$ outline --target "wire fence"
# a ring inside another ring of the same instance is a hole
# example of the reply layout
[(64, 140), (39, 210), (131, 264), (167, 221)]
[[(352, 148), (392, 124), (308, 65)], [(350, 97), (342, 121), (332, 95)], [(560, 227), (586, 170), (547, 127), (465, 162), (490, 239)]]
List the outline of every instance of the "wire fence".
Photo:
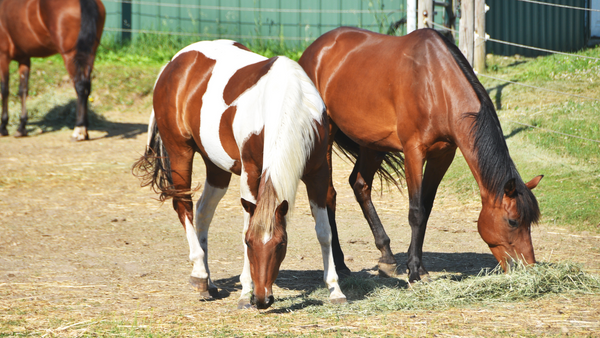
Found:
[(600, 10), (596, 9), (586, 8), (574, 6), (565, 5), (552, 3), (533, 0), (519, 0), (517, 1), (523, 2), (536, 4), (541, 5), (556, 7), (570, 9), (587, 11), (594, 12), (600, 12)]
[[(116, 33), (186, 36), (205, 38), (225, 38), (239, 40), (243, 42), (274, 40), (308, 44), (329, 29), (344, 25), (357, 26), (381, 32), (394, 22), (398, 22), (406, 14), (403, 0), (353, 1), (331, 0), (280, 0), (262, 1), (265, 6), (261, 6), (261, 1), (245, 0), (163, 0), (149, 1), (127, 0), (102, 0), (108, 4), (107, 11), (113, 15), (120, 14), (119, 20), (123, 21), (122, 6), (132, 6), (130, 27), (120, 27), (114, 23), (104, 29), (109, 32)], [(600, 61), (600, 58), (537, 47), (490, 37), (474, 36), (479, 41), (485, 41), (547, 53), (596, 61)], [(483, 74), (477, 74), (478, 76), (533, 89), (549, 92), (585, 100), (600, 101), (600, 99), (541, 87)], [(600, 10), (532, 0), (516, 0), (534, 5), (550, 6), (566, 10), (580, 10), (590, 12), (600, 12)], [(446, 19), (443, 15), (436, 15), (433, 20), (427, 19), (433, 26), (457, 35), (457, 31), (442, 24)], [(575, 135), (571, 135), (511, 120), (506, 121), (545, 131), (595, 142), (600, 142)], [(191, 19), (187, 32), (180, 22), (174, 31), (173, 23), (166, 21), (176, 18), (180, 21), (185, 14)], [(141, 23), (151, 18), (164, 18), (162, 25), (153, 21), (149, 28)], [(209, 20), (203, 19), (203, 15), (209, 17)], [(378, 3), (379, 7), (372, 5)]]
[[(569, 57), (586, 59), (600, 62), (600, 58), (589, 56), (541, 48), (492, 38), (487, 35), (483, 36), (479, 36), (475, 33), (474, 39), (481, 41), (490, 41), (502, 44), (539, 51), (551, 54), (563, 55)], [(594, 101), (600, 101), (599, 98), (576, 94), (551, 89), (513, 81), (489, 75), (475, 72), (478, 77), (482, 77), (533, 89), (539, 90), (582, 99)], [(505, 121), (550, 133), (597, 143), (600, 143), (600, 140), (591, 139), (577, 135), (569, 134), (513, 120), (504, 118)], [(518, 0), (518, 1), (536, 4), (553, 6), (566, 9), (581, 10), (600, 11), (586, 8), (576, 7), (531, 0)], [(446, 27), (430, 20), (427, 22), (438, 29), (449, 31), (458, 37), (459, 31)]]
[[(104, 0), (107, 11), (106, 31), (112, 33), (113, 37), (119, 41), (135, 40), (139, 34), (168, 34), (176, 36), (194, 36), (204, 39), (230, 38), (248, 44), (258, 41), (272, 40), (292, 48), (304, 48), (312, 41), (324, 33), (339, 26), (355, 26), (386, 34), (391, 24), (400, 20), (406, 15), (405, 0)], [(405, 28), (400, 26), (400, 33), (405, 34)]]

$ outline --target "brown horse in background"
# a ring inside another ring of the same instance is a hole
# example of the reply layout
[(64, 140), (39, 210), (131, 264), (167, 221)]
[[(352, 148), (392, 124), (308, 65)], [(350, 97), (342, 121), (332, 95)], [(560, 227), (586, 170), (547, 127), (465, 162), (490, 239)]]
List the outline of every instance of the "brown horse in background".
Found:
[(2, 110), (0, 129), (0, 136), (7, 136), (9, 85), (9, 64), (13, 59), (19, 63), (20, 86), (18, 94), (22, 102), (20, 124), (15, 134), (18, 137), (27, 135), (26, 125), (28, 118), (26, 103), (31, 57), (46, 57), (57, 53), (61, 54), (78, 96), (76, 122), (72, 138), (77, 141), (90, 139), (87, 132), (88, 122), (87, 103), (91, 88), (91, 74), (97, 48), (102, 34), (105, 18), (105, 8), (100, 0), (0, 0), (0, 63)]
[[(428, 273), (422, 263), (422, 250), (427, 222), (432, 208), (438, 185), (452, 162), (457, 148), (462, 152), (480, 188), (482, 208), (478, 221), (478, 231), (504, 269), (516, 259), (521, 259), (530, 264), (536, 263), (530, 233), (531, 224), (537, 222), (540, 213), (537, 201), (531, 190), (537, 186), (542, 176), (538, 176), (527, 183), (523, 182), (510, 156), (495, 109), (488, 95), (459, 49), (432, 29), (419, 30), (402, 37), (392, 37), (360, 29), (343, 27), (324, 34), (307, 48), (299, 62), (316, 85), (326, 105), (330, 120), (329, 165), (331, 175), (331, 151), (334, 141), (355, 163), (349, 182), (375, 237), (375, 244), (382, 254), (379, 264), (380, 273), (391, 275), (396, 273), (397, 265), (390, 248), (390, 240), (382, 226), (371, 200), (371, 192), (374, 175), (378, 171), (386, 180), (396, 183), (395, 176), (401, 174), (403, 164), (410, 202), (409, 221), (412, 233), (408, 256), (409, 282), (416, 281)], [(347, 270), (339, 243), (335, 221), (335, 189), (329, 179), (328, 210), (334, 236), (333, 245), (336, 268), (340, 271)]]

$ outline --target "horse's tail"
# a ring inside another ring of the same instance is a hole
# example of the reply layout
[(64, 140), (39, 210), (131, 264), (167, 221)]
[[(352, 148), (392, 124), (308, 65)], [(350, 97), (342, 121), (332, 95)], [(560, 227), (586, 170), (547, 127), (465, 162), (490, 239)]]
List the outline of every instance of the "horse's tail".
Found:
[[(384, 181), (397, 187), (400, 188), (400, 178), (404, 178), (404, 159), (401, 152), (383, 152), (379, 155), (384, 157), (382, 163), (376, 172), (382, 182)], [(340, 130), (338, 130), (334, 137), (334, 142), (337, 147), (336, 152), (341, 153), (353, 163), (355, 163), (359, 155), (360, 146)]]
[(74, 59), (79, 77), (80, 79), (85, 72), (83, 71), (88, 67), (90, 53), (92, 54), (94, 46), (97, 41), (97, 25), (100, 18), (100, 12), (96, 0), (79, 0), (81, 11), (81, 24), (76, 46), (76, 53)]
[(133, 175), (141, 179), (141, 187), (150, 186), (156, 193), (160, 193), (159, 201), (164, 201), (169, 198), (181, 195), (177, 190), (173, 188), (173, 184), (170, 159), (160, 135), (156, 121), (154, 111), (153, 111), (149, 121), (148, 132), (148, 140), (146, 149), (144, 155), (132, 165), (132, 171)]

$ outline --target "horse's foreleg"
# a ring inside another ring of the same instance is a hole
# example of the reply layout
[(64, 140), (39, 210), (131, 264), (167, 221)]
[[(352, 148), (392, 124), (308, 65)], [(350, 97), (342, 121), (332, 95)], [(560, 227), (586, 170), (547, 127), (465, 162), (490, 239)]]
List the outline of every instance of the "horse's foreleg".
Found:
[(9, 82), (9, 64), (10, 60), (3, 56), (0, 59), (0, 75), (1, 79), (0, 83), (0, 87), (2, 103), (2, 110), (0, 124), (0, 136), (8, 136), (7, 126), (9, 117), (8, 116)]
[(302, 179), (305, 183), (306, 187), (312, 214), (315, 220), (315, 229), (317, 237), (321, 247), (324, 269), (324, 280), (330, 293), (329, 299), (333, 303), (346, 303), (346, 297), (342, 292), (338, 282), (338, 276), (334, 259), (332, 247), (332, 232), (330, 224), (326, 205), (327, 201), (327, 187), (323, 183), (327, 181), (328, 173), (327, 167), (323, 166), (321, 170), (314, 175), (306, 176)]
[(427, 159), (424, 173), (421, 182), (419, 193), (410, 199), (411, 208), (410, 209), (409, 219), (412, 231), (411, 244), (409, 251), (409, 268), (410, 274), (409, 281), (414, 281), (417, 276), (422, 277), (428, 275), (428, 271), (425, 268), (422, 262), (422, 250), (427, 223), (431, 212), (438, 187), (442, 179), (452, 162), (455, 155), (456, 148), (436, 157)]
[(411, 227), (411, 241), (408, 252), (408, 260), (407, 265), (409, 272), (409, 282), (414, 282), (420, 280), (422, 275), (427, 275), (428, 273), (422, 263), (422, 257), (424, 238), (428, 219), (430, 215), (437, 189), (445, 173), (452, 162), (455, 152), (455, 148), (435, 157), (427, 159), (427, 166), (423, 174), (423, 166), (425, 163), (425, 156), (418, 146), (407, 146), (405, 152), (405, 171), (409, 196), (409, 223)]
[(375, 173), (383, 161), (383, 157), (379, 156), (377, 151), (364, 147), (360, 147), (359, 155), (352, 173), (349, 179), (349, 183), (353, 189), (356, 198), (370, 227), (374, 237), (376, 246), (381, 251), (381, 257), (378, 264), (379, 270), (379, 275), (384, 276), (397, 276), (397, 264), (390, 247), (390, 240), (379, 218), (371, 199), (372, 184)]
[[(253, 293), (253, 285), (250, 268), (250, 264), (247, 252), (247, 246), (245, 240), (251, 216), (248, 212), (244, 210), (244, 222), (242, 235), (242, 239), (244, 250), (244, 261), (242, 273), (240, 275), (240, 282), (242, 286), (242, 289), (240, 297), (238, 301), (238, 309), (243, 309), (252, 307), (251, 300)], [(240, 194), (242, 198), (255, 204), (256, 204), (256, 197), (258, 194), (258, 184), (260, 177), (261, 169), (251, 170), (248, 168), (249, 164), (245, 164), (241, 171), (240, 184)]]
[(18, 128), (15, 134), (15, 137), (27, 136), (27, 131), (26, 126), (28, 119), (28, 115), (26, 107), (26, 102), (28, 94), (28, 84), (30, 69), (30, 58), (20, 62), (19, 68), (20, 82), (18, 94), (21, 100), (22, 106), (20, 118), (20, 123)]
[(197, 203), (196, 210), (196, 224), (195, 231), (190, 227), (186, 227), (186, 234), (190, 251), (190, 259), (193, 263), (193, 269), (190, 278), (191, 284), (200, 292), (202, 297), (209, 298), (217, 297), (218, 293), (218, 289), (212, 282), (210, 278), (210, 273), (208, 265), (208, 230), (218, 204), (221, 199), (225, 195), (231, 174), (224, 172), (225, 179), (228, 183), (220, 187), (211, 184), (211, 177), (207, 175), (207, 179), (205, 183), (203, 192)]
[(351, 275), (350, 269), (346, 266), (343, 252), (340, 245), (335, 217), (336, 207), (336, 198), (337, 194), (333, 185), (332, 172), (332, 150), (335, 134), (337, 130), (337, 126), (330, 119), (329, 124), (329, 133), (327, 153), (327, 161), (329, 174), (327, 196), (327, 211), (329, 223), (331, 227), (332, 237), (332, 247), (335, 266), (337, 273), (342, 277)]

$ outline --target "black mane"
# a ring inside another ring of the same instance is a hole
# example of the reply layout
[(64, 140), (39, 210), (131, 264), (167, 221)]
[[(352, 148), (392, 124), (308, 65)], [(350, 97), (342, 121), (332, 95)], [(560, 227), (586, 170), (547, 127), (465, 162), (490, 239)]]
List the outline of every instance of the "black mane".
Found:
[(477, 155), (478, 165), (482, 183), (488, 191), (492, 192), (497, 200), (503, 198), (505, 184), (511, 179), (515, 179), (517, 206), (520, 217), (520, 224), (537, 223), (540, 215), (539, 205), (531, 190), (526, 187), (517, 170), (515, 165), (510, 156), (503, 134), (500, 123), (493, 104), (487, 92), (474, 73), (470, 65), (457, 46), (438, 33), (440, 37), (446, 44), (453, 57), (476, 93), (481, 105), (479, 113), (467, 113), (465, 118), (472, 118), (471, 135)]

